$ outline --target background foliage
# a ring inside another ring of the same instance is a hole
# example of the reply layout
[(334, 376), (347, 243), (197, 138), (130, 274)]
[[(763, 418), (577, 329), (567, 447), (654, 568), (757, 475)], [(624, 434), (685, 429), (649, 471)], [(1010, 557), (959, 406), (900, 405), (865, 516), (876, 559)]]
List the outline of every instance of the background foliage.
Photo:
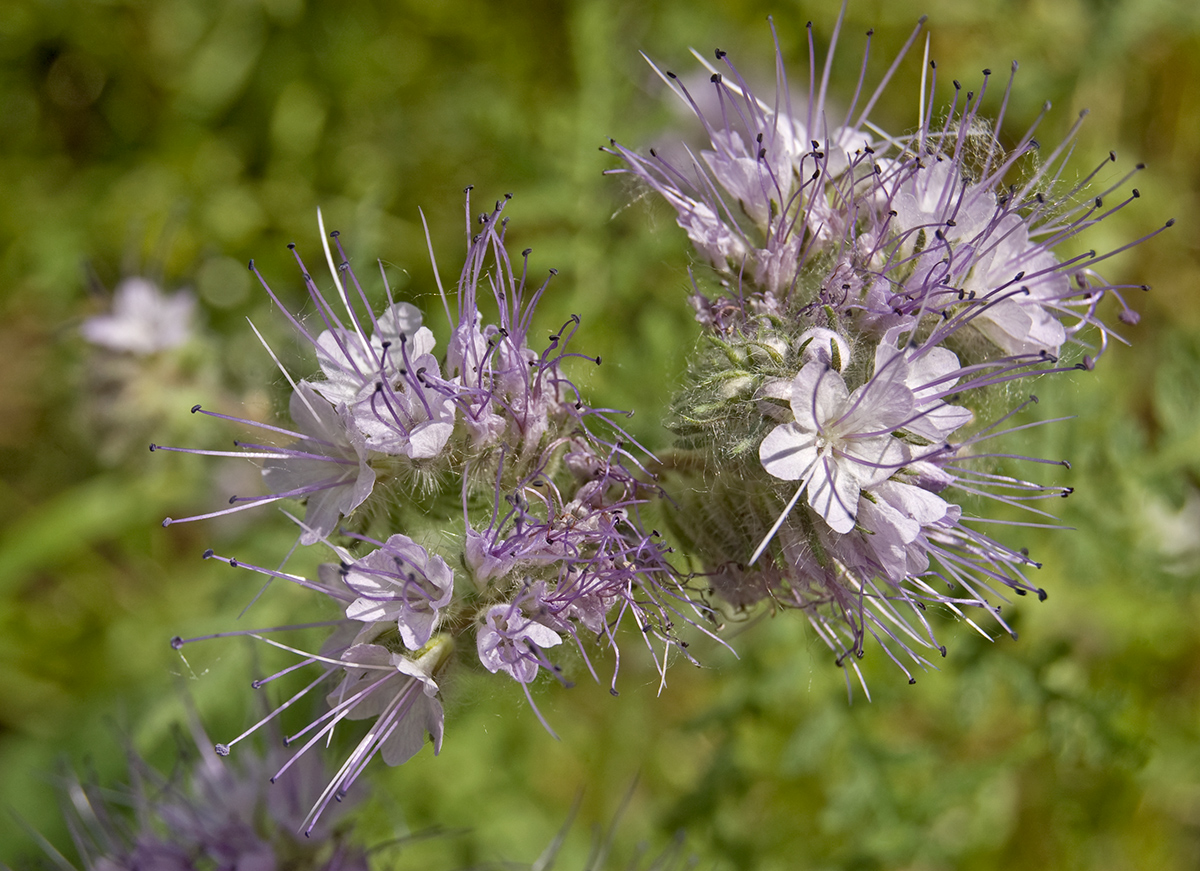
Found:
[[(257, 709), (248, 684), (266, 656), (230, 640), (174, 653), (169, 637), (293, 620), (308, 608), (304, 591), (273, 588), (238, 622), (257, 586), (246, 576), (197, 557), (206, 546), (263, 564), (277, 559), (293, 539), (286, 519), (268, 510), (233, 522), (159, 528), (161, 517), (202, 511), (254, 486), (254, 470), (145, 452), (147, 441), (220, 447), (237, 434), (186, 413), (195, 401), (249, 418), (282, 410), (286, 387), (244, 323), (250, 316), (299, 375), (313, 368), (244, 266), (252, 256), (283, 298), (303, 303), (289, 241), (317, 268), (316, 205), (340, 229), (362, 276), (381, 258), (395, 287), (439, 320), (418, 207), (425, 211), (443, 278), (454, 279), (464, 246), (462, 188), (475, 183), (478, 210), (511, 191), (514, 248), (533, 247), (535, 270), (560, 270), (542, 310), (547, 326), (580, 313), (582, 347), (605, 358), (600, 370), (577, 372), (598, 402), (639, 411), (629, 425), (653, 447), (668, 443), (657, 422), (696, 334), (686, 306), (688, 245), (668, 213), (602, 174), (607, 136), (638, 146), (684, 124), (638, 55), (639, 49), (680, 72), (696, 68), (686, 49), (722, 47), (754, 81), (767, 80), (773, 56), (765, 15), (773, 13), (796, 80), (802, 82), (806, 18), (825, 45), (837, 4), (591, 0), (522, 3), (259, 0), (9, 0), (0, 19), (0, 665), (0, 802), (59, 845), (66, 841), (54, 795), (60, 765), (91, 766), (103, 781), (122, 774), (124, 740), (166, 767), (186, 694), (215, 738), (236, 735)], [(1200, 306), (1196, 242), (1200, 139), (1200, 11), (1186, 0), (930, 0), (923, 6), (855, 0), (835, 67), (835, 89), (846, 97), (857, 73), (864, 30), (877, 29), (871, 64), (878, 76), (920, 13), (928, 13), (944, 94), (951, 76), (973, 87), (982, 68), (1023, 61), (1004, 134), (1014, 143), (1047, 98), (1056, 104), (1039, 138), (1057, 143), (1081, 107), (1091, 108), (1073, 167), (1082, 175), (1113, 147), (1122, 157), (1111, 177), (1144, 159), (1140, 203), (1093, 231), (1087, 245), (1112, 248), (1177, 217), (1175, 230), (1110, 262), (1108, 277), (1155, 286), (1135, 300), (1145, 318), (1093, 373), (1039, 383), (1037, 416), (1075, 418), (1031, 432), (1017, 450), (1071, 458), (1074, 496), (1057, 507), (1071, 534), (1013, 530), (1046, 565), (1037, 579), (1051, 597), (1014, 607), (1022, 640), (984, 640), (965, 627), (948, 627), (945, 667), (909, 687), (875, 650), (865, 660), (874, 700), (847, 702), (841, 673), (796, 615), (765, 617), (731, 637), (740, 657), (697, 640), (702, 671), (678, 664), (661, 696), (646, 659), (627, 656), (616, 700), (602, 686), (542, 687), (537, 700), (563, 740), (550, 739), (512, 686), (463, 674), (451, 682), (445, 751), (375, 775), (360, 825), (373, 844), (433, 825), (466, 831), (378, 853), (380, 866), (436, 868), (534, 858), (564, 822), (571, 799), (583, 789), (578, 828), (607, 822), (638, 778), (614, 845), (619, 856), (665, 844), (679, 828), (704, 865), (734, 868), (1196, 868), (1200, 856)], [(184, 353), (145, 365), (131, 394), (114, 395), (110, 365), (78, 337), (80, 320), (105, 308), (107, 289), (131, 273), (195, 288), (203, 304), (203, 336)], [(894, 132), (914, 125), (919, 53), (906, 66), (873, 118)], [(0, 859), (21, 868), (39, 861), (31, 836), (7, 814), (0, 818)], [(582, 830), (570, 840), (561, 867), (580, 867), (588, 842)]]

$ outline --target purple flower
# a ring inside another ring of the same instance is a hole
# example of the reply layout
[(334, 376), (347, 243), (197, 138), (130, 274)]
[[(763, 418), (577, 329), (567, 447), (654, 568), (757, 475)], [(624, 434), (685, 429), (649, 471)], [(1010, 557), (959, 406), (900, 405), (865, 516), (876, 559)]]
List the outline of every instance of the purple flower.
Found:
[(317, 394), (309, 382), (296, 382), (288, 407), (297, 431), (205, 411), (197, 404), (191, 411), (224, 418), (296, 439), (283, 448), (240, 441), (234, 442), (241, 450), (232, 452), (191, 449), (150, 444), (150, 450), (201, 454), (213, 456), (258, 459), (263, 461), (262, 476), (272, 495), (261, 497), (230, 497), (231, 508), (184, 518), (165, 518), (162, 525), (208, 519), (291, 498), (307, 501), (306, 515), (300, 536), (300, 544), (311, 545), (330, 534), (341, 518), (348, 516), (370, 496), (376, 480), (376, 472), (370, 463), (364, 436), (355, 425), (345, 404), (335, 407)]
[[(590, 636), (604, 640), (617, 652), (616, 626), (625, 616), (633, 619), (648, 641), (655, 637), (666, 646), (681, 649), (673, 631), (675, 619), (691, 622), (704, 611), (685, 594), (656, 531), (645, 533), (631, 519), (629, 514), (648, 498), (624, 470), (610, 465), (581, 485), (569, 501), (539, 474), (508, 497), (497, 491), (497, 504), (508, 503), (506, 514), (496, 513), (490, 525), (481, 529), (469, 528), (463, 557), (484, 602), (495, 601), (480, 610), (477, 643), (480, 661), (492, 672), (503, 671), (524, 685), (535, 678), (539, 666), (559, 672), (539, 649), (558, 645), (564, 635), (574, 642), (592, 669), (583, 641)], [(577, 447), (574, 461), (581, 462)]]
[[(756, 97), (721, 50), (715, 56), (726, 68), (723, 72), (703, 60), (715, 89), (707, 111), (701, 108), (702, 99), (691, 94), (674, 73), (656, 70), (672, 91), (695, 111), (713, 147), (679, 167), (652, 148), (647, 158), (613, 141), (611, 151), (628, 165), (612, 172), (630, 172), (677, 209), (679, 224), (717, 269), (735, 276), (748, 277), (764, 294), (767, 305), (789, 294), (805, 261), (819, 251), (835, 248), (855, 223), (854, 210), (839, 208), (839, 201), (855, 194), (865, 168), (869, 173), (878, 137), (869, 131), (867, 117), (897, 67), (892, 67), (861, 110), (853, 103), (841, 123), (831, 122), (824, 81), (818, 93), (810, 89), (806, 109), (794, 113), (783, 64), (777, 50), (777, 95), (770, 104)], [(916, 38), (919, 25), (901, 51), (901, 57)]]
[[(953, 353), (943, 348), (895, 349), (898, 330), (892, 330), (876, 348), (874, 374), (851, 394), (840, 372), (824, 361), (823, 356), (840, 361), (848, 346), (844, 339), (826, 330), (811, 330), (817, 338), (801, 339), (817, 345), (830, 333), (829, 352), (819, 345), (818, 358), (805, 363), (789, 385), (767, 384), (764, 394), (788, 399), (794, 420), (779, 425), (769, 432), (758, 447), (763, 468), (773, 477), (801, 483), (785, 512), (806, 492), (808, 503), (835, 533), (849, 533), (854, 527), (862, 491), (872, 490), (890, 479), (913, 458), (913, 448), (892, 434), (902, 429), (931, 441), (942, 441), (973, 417), (967, 409), (947, 405), (939, 398), (957, 382), (958, 361)], [(766, 541), (750, 559), (755, 562)]]
[(431, 351), (435, 343), (432, 333), (422, 326), (422, 314), (414, 305), (402, 302), (391, 304), (377, 319), (370, 340), (355, 331), (337, 327), (323, 331), (316, 339), (317, 361), (326, 379), (314, 383), (314, 387), (332, 403), (350, 405), (358, 401), (364, 392), (371, 390), (378, 376), (383, 373), (394, 375), (399, 366), (396, 356), (388, 354), (388, 349), (399, 344), (402, 340), (413, 341), (422, 355)]
[(890, 434), (911, 414), (913, 402), (910, 390), (871, 391), (876, 395), (864, 396), (865, 387), (850, 396), (840, 373), (815, 361), (804, 366), (790, 385), (790, 405), (796, 420), (773, 428), (760, 445), (760, 456), (765, 470), (777, 479), (802, 481), (796, 497), (807, 490), (809, 503), (834, 531), (845, 533), (853, 529), (859, 491), (884, 481), (903, 465), (906, 455), (903, 443)]
[(519, 683), (527, 684), (534, 680), (540, 667), (545, 661), (540, 651), (562, 644), (562, 638), (557, 632), (525, 615), (516, 603), (492, 606), (484, 615), (484, 622), (477, 633), (477, 646), (480, 662), (492, 673), (503, 671)]
[[(435, 635), (418, 651), (396, 651), (397, 631), (389, 621), (364, 625), (351, 620), (304, 627), (284, 627), (223, 634), (247, 635), (300, 656), (300, 662), (253, 684), (257, 689), (306, 665), (322, 665), (322, 673), (271, 713), (230, 742), (216, 745), (218, 756), (229, 756), (234, 746), (273, 720), (323, 682), (340, 677), (335, 687), (325, 695), (329, 710), (286, 739), (286, 745), (304, 741), (272, 774), (273, 781), (300, 764), (314, 747), (329, 742), (340, 724), (348, 720), (373, 719), (367, 731), (307, 809), (299, 828), (309, 834), (316, 826), (332, 800), (342, 801), (370, 761), (379, 754), (389, 766), (401, 764), (417, 753), (429, 738), (437, 754), (441, 749), (444, 717), (436, 675), (445, 669), (454, 649), (454, 641), (446, 634)], [(324, 625), (339, 627), (316, 654), (270, 639), (273, 632)], [(333, 584), (328, 594), (343, 601), (348, 596), (333, 575), (324, 577)], [(174, 639), (174, 647), (205, 639)], [(276, 572), (246, 565), (249, 569), (279, 576)], [(306, 586), (317, 587), (298, 578), (289, 578)]]
[(345, 405), (334, 407), (320, 397), (309, 383), (301, 381), (296, 386), (289, 403), (290, 417), (304, 437), (286, 448), (273, 451), (261, 446), (242, 444), (249, 449), (262, 451), (265, 456), (263, 479), (276, 498), (301, 498), (307, 501), (304, 530), (301, 535), (301, 544), (309, 545), (330, 534), (341, 518), (348, 516), (369, 497), (377, 477), (368, 460), (365, 438), (355, 426)]
[(435, 754), (440, 752), (443, 732), (443, 708), (437, 697), (439, 687), (433, 677), (449, 655), (453, 643), (443, 636), (433, 641), (414, 658), (362, 640), (378, 635), (380, 627), (372, 627), (359, 636), (359, 640), (341, 654), (347, 676), (327, 698), (335, 719), (376, 719), (343, 768), (345, 772), (350, 765), (360, 768), (377, 751), (388, 765), (399, 765), (419, 751), (428, 735), (434, 746)]
[[(1076, 130), (1017, 185), (1008, 180), (1016, 167), (1040, 147), (1031, 128), (1010, 152), (996, 142), (1002, 118), (989, 130), (978, 115), (991, 75), (960, 106), (957, 86), (948, 124), (932, 126), (931, 98), (924, 98), (917, 133), (901, 138), (875, 129), (868, 118), (922, 27), (923, 18), (878, 85), (866, 91), (862, 80), (848, 110), (835, 116), (827, 99), (827, 77), (809, 87), (807, 100), (794, 101), (776, 44), (777, 84), (773, 101), (757, 98), (722, 51), (715, 55), (723, 70), (704, 62), (711, 75), (711, 100), (692, 94), (674, 74), (658, 71), (671, 90), (694, 110), (712, 146), (681, 166), (651, 148), (648, 157), (614, 142), (609, 150), (626, 164), (610, 172), (629, 174), (669, 202), (699, 253), (740, 285), (734, 305), (746, 316), (763, 311), (788, 318), (819, 302), (865, 329), (886, 321), (911, 327), (930, 316), (956, 318), (956, 328), (985, 338), (1004, 354), (1058, 354), (1066, 341), (1085, 342), (1078, 334), (1088, 326), (1098, 331), (1102, 349), (1113, 332), (1096, 317), (1096, 303), (1105, 295), (1118, 299), (1124, 321), (1132, 317), (1118, 289), (1100, 279), (1093, 267), (1108, 255), (1091, 252), (1061, 263), (1051, 250), (1139, 197), (1136, 191), (1109, 208), (1103, 202), (1120, 184), (1091, 199), (1079, 197), (1082, 184), (1053, 200), (1049, 198)], [(696, 300), (700, 319), (710, 321), (715, 305), (701, 294)], [(829, 49), (831, 57), (840, 36), (840, 20)]]
[(440, 556), (433, 555), (404, 534), (396, 533), (366, 556), (342, 565), (344, 583), (358, 597), (345, 609), (348, 618), (368, 623), (396, 622), (404, 645), (410, 650), (417, 650), (429, 642), (438, 619), (438, 612), (451, 602), (454, 584), (453, 572)]

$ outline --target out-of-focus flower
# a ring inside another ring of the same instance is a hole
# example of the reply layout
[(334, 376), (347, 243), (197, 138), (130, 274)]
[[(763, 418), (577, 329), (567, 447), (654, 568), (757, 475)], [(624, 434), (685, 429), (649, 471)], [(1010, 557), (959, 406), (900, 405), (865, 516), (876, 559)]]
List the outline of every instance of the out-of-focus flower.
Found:
[(177, 430), (176, 424), (187, 416), (178, 406), (178, 390), (185, 385), (210, 395), (221, 391), (216, 355), (207, 337), (195, 325), (196, 300), (188, 289), (167, 295), (153, 282), (140, 276), (123, 279), (113, 295), (110, 313), (87, 318), (79, 329), (89, 348), (78, 373), (79, 400), (76, 406), (77, 419), (88, 446), (105, 465), (115, 465), (141, 456), (148, 438)]
[(87, 341), (114, 351), (142, 355), (148, 355), (180, 346), (192, 336), (195, 298), (190, 291), (184, 289), (168, 295), (150, 280), (140, 277), (131, 277), (123, 280), (114, 291), (111, 314), (90, 317), (82, 324), (81, 331)]
[[(367, 850), (352, 841), (352, 827), (340, 818), (349, 805), (325, 817), (321, 825), (301, 834), (302, 820), (325, 780), (319, 758), (309, 757), (273, 782), (267, 781), (285, 753), (279, 747), (262, 756), (250, 752), (234, 763), (220, 759), (197, 725), (193, 728), (199, 758), (178, 767), (172, 777), (163, 776), (130, 750), (128, 786), (117, 790), (72, 778), (65, 783), (65, 814), (79, 858), (85, 871), (192, 871), (196, 869), (225, 869), (241, 871), (367, 871)], [(60, 864), (71, 865), (59, 855)]]

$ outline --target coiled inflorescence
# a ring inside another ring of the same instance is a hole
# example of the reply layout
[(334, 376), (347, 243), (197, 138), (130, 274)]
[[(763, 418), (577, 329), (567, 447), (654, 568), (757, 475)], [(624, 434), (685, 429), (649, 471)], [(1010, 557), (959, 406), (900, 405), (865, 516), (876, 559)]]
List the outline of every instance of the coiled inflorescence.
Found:
[(1114, 299), (1122, 322), (1137, 323), (1121, 292), (1094, 271), (1112, 253), (1087, 252), (1063, 258), (1054, 251), (1138, 197), (1136, 188), (1111, 200), (1132, 173), (1097, 195), (1085, 191), (1115, 155), (1077, 184), (1063, 182), (1063, 167), (1078, 126), (1041, 162), (1033, 128), (1009, 151), (998, 145), (1011, 76), (994, 122), (984, 123), (979, 111), (993, 79), (986, 69), (978, 91), (963, 92), (958, 82), (940, 123), (934, 121), (936, 66), (913, 133), (897, 138), (868, 119), (923, 25), (923, 18), (873, 92), (865, 88), (867, 61), (848, 107), (838, 112), (826, 94), (840, 19), (819, 80), (794, 104), (776, 41), (777, 87), (772, 103), (756, 97), (722, 50), (708, 67), (711, 92), (693, 94), (674, 73), (658, 71), (664, 82), (698, 117), (709, 142), (700, 150), (668, 146), (642, 154), (614, 142), (607, 150), (624, 163), (609, 172), (628, 175), (669, 203), (698, 253), (717, 272), (718, 293), (695, 292), (691, 300), (705, 332), (672, 410), (677, 449), (664, 459), (672, 529), (718, 595), (739, 609), (763, 600), (804, 611), (843, 665), (863, 655), (865, 638), (873, 635), (912, 680), (906, 659), (925, 668), (928, 650), (945, 654), (925, 615), (929, 604), (963, 615), (967, 606), (985, 609), (1009, 630), (995, 601), (1005, 592), (1046, 594), (1028, 578), (1033, 559), (986, 533), (962, 503), (983, 495), (1046, 516), (1034, 503), (1071, 492), (1069, 487), (1040, 485), (1006, 473), (989, 444), (1026, 403), (1010, 399), (1021, 379), (1091, 366), (1115, 334), (1098, 316), (1102, 301)]
[[(325, 295), (296, 255), (324, 329), (314, 334), (293, 314), (286, 317), (315, 350), (321, 377), (291, 382), (291, 428), (250, 422), (283, 445), (239, 443), (240, 451), (211, 453), (258, 458), (269, 495), (233, 501), (223, 514), (285, 499), (305, 500), (299, 543), (325, 545), (335, 557), (314, 579), (230, 560), (230, 564), (293, 582), (328, 597), (342, 614), (319, 652), (305, 652), (259, 631), (250, 633), (322, 670), (315, 680), (266, 718), (266, 723), (324, 680), (329, 711), (287, 740), (303, 742), (294, 759), (328, 738), (342, 720), (368, 719), (372, 723), (305, 820), (310, 828), (331, 799), (341, 797), (376, 753), (393, 765), (412, 757), (428, 738), (440, 749), (443, 727), (442, 682), (458, 649), (476, 654), (457, 657), (513, 679), (525, 689), (544, 671), (569, 684), (569, 670), (557, 658), (568, 647), (594, 676), (589, 641), (617, 649), (616, 626), (629, 616), (665, 668), (665, 646), (675, 646), (674, 622), (703, 613), (686, 595), (657, 532), (645, 532), (638, 518), (639, 507), (655, 494), (631, 441), (605, 411), (590, 407), (563, 370), (573, 356), (599, 363), (567, 349), (580, 322), (573, 316), (537, 351), (532, 345), (533, 316), (550, 279), (530, 289), (527, 254), (513, 264), (505, 247), (504, 201), (473, 219), (468, 199), (468, 228), (474, 230), (453, 303), (441, 293), (451, 329), (444, 356), (416, 306), (391, 299), (377, 316), (341, 248), (326, 248), (337, 298)], [(246, 735), (217, 748), (225, 753)]]

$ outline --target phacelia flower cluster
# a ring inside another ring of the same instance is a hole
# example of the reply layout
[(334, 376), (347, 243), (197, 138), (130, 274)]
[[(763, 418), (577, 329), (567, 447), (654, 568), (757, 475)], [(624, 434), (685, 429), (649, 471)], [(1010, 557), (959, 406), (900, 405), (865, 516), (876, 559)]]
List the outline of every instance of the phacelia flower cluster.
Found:
[[(266, 433), (263, 443), (240, 441), (235, 452), (198, 452), (259, 459), (268, 495), (231, 498), (231, 508), (163, 525), (245, 510), (286, 499), (305, 502), (298, 541), (327, 548), (332, 558), (314, 579), (220, 557), (237, 566), (294, 583), (329, 598), (339, 614), (319, 651), (305, 651), (262, 631), (248, 633), (299, 657), (299, 664), (257, 682), (258, 687), (308, 664), (320, 673), (262, 722), (271, 721), (300, 697), (324, 683), (328, 711), (287, 740), (301, 744), (284, 771), (348, 720), (370, 720), (367, 731), (313, 806), (304, 826), (310, 829), (329, 802), (342, 796), (376, 754), (392, 765), (405, 762), (429, 740), (437, 753), (443, 740), (443, 685), (455, 662), (506, 676), (525, 690), (545, 672), (567, 685), (580, 667), (595, 675), (589, 649), (596, 641), (616, 651), (618, 626), (628, 617), (664, 668), (666, 647), (687, 647), (673, 635), (676, 619), (695, 620), (701, 610), (688, 598), (656, 531), (644, 531), (637, 514), (654, 494), (633, 443), (606, 410), (590, 407), (564, 371), (573, 357), (592, 367), (602, 361), (567, 350), (580, 322), (572, 316), (540, 346), (533, 337), (534, 313), (551, 279), (535, 285), (528, 276), (528, 253), (514, 263), (506, 252), (504, 202), (474, 218), (467, 200), (468, 233), (474, 231), (454, 298), (441, 294), (450, 329), (444, 352), (416, 306), (392, 299), (377, 315), (336, 238), (336, 253), (325, 243), (334, 291), (323, 293), (297, 254), (320, 330), (287, 313), (292, 326), (314, 349), (320, 375), (291, 383), (290, 426), (238, 421)], [(263, 722), (217, 750), (225, 754)], [(287, 312), (265, 281), (266, 293)]]
[(1137, 188), (1121, 194), (1130, 174), (1098, 194), (1086, 192), (1092, 181), (1108, 174), (1113, 155), (1078, 183), (1062, 173), (1076, 130), (1045, 156), (1031, 129), (1009, 150), (999, 144), (1012, 76), (993, 122), (979, 114), (994, 88), (989, 70), (975, 92), (955, 84), (950, 105), (935, 114), (936, 63), (912, 134), (891, 136), (868, 119), (923, 26), (923, 18), (874, 91), (866, 87), (867, 60), (849, 105), (837, 108), (827, 92), (840, 19), (820, 76), (799, 99), (792, 95), (776, 43), (777, 83), (773, 101), (757, 98), (722, 51), (716, 51), (709, 92), (693, 94), (672, 72), (659, 72), (666, 85), (696, 113), (708, 142), (699, 149), (669, 146), (643, 154), (613, 142), (608, 151), (624, 162), (618, 169), (669, 202), (697, 252), (717, 272), (718, 293), (695, 292), (692, 302), (705, 333), (672, 411), (676, 450), (663, 460), (671, 527), (717, 595), (739, 610), (763, 600), (803, 611), (842, 664), (854, 666), (872, 635), (912, 679), (906, 660), (927, 668), (929, 650), (945, 654), (926, 616), (930, 605), (959, 615), (978, 607), (1008, 629), (997, 603), (1006, 593), (1046, 595), (1030, 578), (1033, 558), (987, 533), (987, 521), (966, 509), (981, 496), (1046, 517), (1037, 502), (1069, 494), (1069, 486), (1037, 484), (1012, 475), (990, 440), (1014, 428), (1011, 417), (1036, 397), (1016, 398), (1022, 379), (1091, 366), (1115, 335), (1099, 315), (1111, 299), (1123, 323), (1137, 323), (1119, 288), (1103, 280), (1094, 267), (1116, 252), (1060, 254), (1086, 230), (1138, 198)]

